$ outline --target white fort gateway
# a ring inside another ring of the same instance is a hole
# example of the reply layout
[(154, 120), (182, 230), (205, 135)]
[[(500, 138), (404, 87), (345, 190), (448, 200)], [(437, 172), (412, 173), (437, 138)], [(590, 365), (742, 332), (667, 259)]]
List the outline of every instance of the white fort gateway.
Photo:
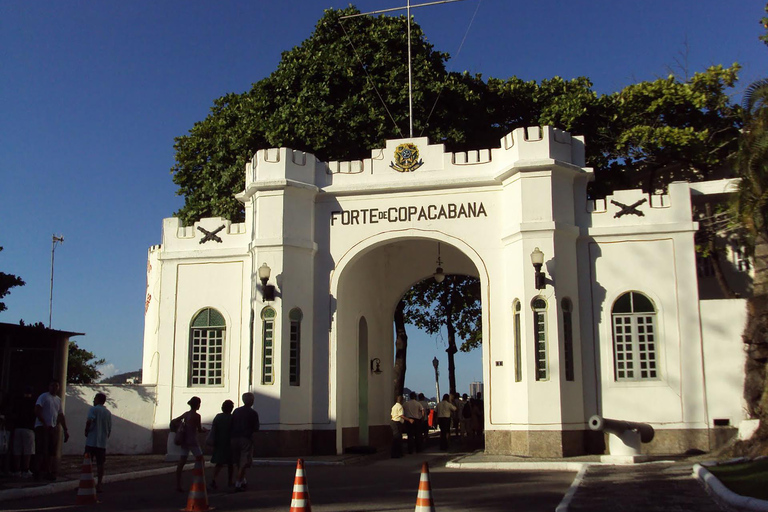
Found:
[[(284, 148), (258, 151), (246, 168), (245, 190), (236, 197), (246, 206), (244, 224), (210, 217), (184, 228), (176, 218), (164, 219), (162, 243), (149, 251), (143, 367), (144, 383), (156, 385), (157, 400), (154, 429), (159, 440), (193, 394), (202, 398), (203, 421), (210, 421), (224, 401), (252, 390), (262, 422), (261, 454), (340, 453), (349, 446), (389, 444), (389, 412), (393, 401), (394, 311), (403, 294), (414, 284), (433, 275), (439, 245), (445, 273), (479, 277), (482, 291), (482, 344), (486, 452), (538, 456), (565, 456), (603, 450), (602, 439), (587, 429), (591, 415), (648, 423), (656, 430), (654, 440), (643, 447), (646, 453), (677, 453), (692, 449), (708, 450), (742, 422), (743, 353), (739, 336), (745, 316), (743, 300), (705, 300), (706, 283), (698, 278), (691, 204), (698, 198), (726, 192), (727, 182), (673, 183), (665, 195), (649, 195), (637, 190), (620, 191), (604, 200), (589, 201), (585, 190), (593, 174), (584, 165), (584, 139), (547, 127), (516, 130), (502, 139), (500, 147), (453, 154), (421, 137), (391, 141), (363, 161), (321, 163), (313, 155)], [(543, 255), (542, 275), (537, 276), (530, 259), (537, 247)], [(371, 372), (371, 360), (380, 359), (382, 373)]]

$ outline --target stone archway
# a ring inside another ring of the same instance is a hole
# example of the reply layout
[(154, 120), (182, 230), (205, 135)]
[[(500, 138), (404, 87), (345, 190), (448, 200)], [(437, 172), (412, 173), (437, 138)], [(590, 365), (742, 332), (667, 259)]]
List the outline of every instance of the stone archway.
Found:
[[(362, 444), (366, 433), (360, 431), (367, 422), (370, 445), (382, 446), (389, 441), (389, 413), (393, 398), (393, 316), (397, 302), (412, 285), (432, 275), (437, 255), (437, 241), (441, 242), (441, 254), (445, 272), (472, 275), (480, 278), (484, 298), (488, 296), (488, 280), (482, 260), (474, 251), (459, 240), (438, 232), (408, 230), (408, 233), (389, 233), (389, 237), (380, 235), (364, 241), (342, 258), (332, 276), (331, 289), (336, 305), (331, 332), (332, 409), (335, 413), (337, 432), (337, 449), (340, 453), (346, 447)], [(381, 374), (375, 374), (370, 371), (370, 362), (373, 358), (381, 360)], [(361, 344), (361, 318), (365, 319), (367, 346)], [(487, 300), (483, 299), (483, 331), (487, 329)], [(367, 417), (360, 409), (362, 403), (367, 403)], [(368, 363), (367, 367), (362, 363), (363, 352)], [(366, 392), (368, 397), (360, 397), (359, 392)]]

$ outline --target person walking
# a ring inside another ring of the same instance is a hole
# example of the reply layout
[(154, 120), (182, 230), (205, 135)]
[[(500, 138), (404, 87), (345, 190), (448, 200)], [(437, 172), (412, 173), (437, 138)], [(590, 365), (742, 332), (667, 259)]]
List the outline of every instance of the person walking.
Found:
[(448, 394), (444, 394), (442, 399), (437, 406), (438, 425), (440, 430), (440, 449), (444, 451), (448, 451), (448, 438), (450, 434), (451, 423), (452, 415), (456, 408), (450, 401)]
[(465, 392), (462, 396), (462, 404), (460, 408), (461, 413), (460, 426), (462, 441), (469, 442), (472, 436), (472, 408), (467, 394)]
[(101, 493), (104, 473), (107, 440), (111, 434), (112, 422), (112, 416), (109, 410), (105, 409), (106, 395), (100, 392), (96, 394), (93, 401), (93, 405), (89, 410), (85, 427), (85, 434), (86, 438), (85, 447), (85, 453), (89, 454), (92, 461), (95, 461), (97, 466), (97, 478), (96, 491)]
[(253, 409), (254, 397), (253, 393), (247, 392), (242, 395), (242, 399), (243, 405), (234, 410), (232, 417), (231, 442), (232, 460), (238, 466), (237, 479), (235, 483), (235, 492), (241, 492), (246, 490), (247, 486), (246, 471), (252, 465), (253, 457), (254, 438), (260, 427), (258, 413)]
[(186, 403), (190, 406), (190, 410), (186, 412), (174, 421), (180, 424), (176, 433), (176, 443), (181, 447), (182, 453), (176, 469), (176, 490), (179, 492), (185, 492), (181, 485), (183, 468), (187, 462), (190, 452), (196, 459), (202, 456), (202, 451), (197, 439), (198, 432), (204, 433), (208, 431), (202, 427), (201, 416), (196, 412), (200, 409), (201, 403), (201, 398), (194, 396)]
[(222, 469), (226, 464), (228, 473), (228, 487), (232, 487), (233, 483), (233, 463), (231, 445), (232, 412), (234, 408), (234, 403), (230, 400), (225, 400), (222, 404), (221, 408), (222, 412), (216, 415), (213, 421), (209, 437), (212, 437), (213, 453), (210, 461), (215, 464), (212, 478), (209, 487), (212, 489), (218, 489), (216, 478)]
[(430, 422), (429, 424), (431, 410), (430, 409), (429, 402), (423, 393), (418, 393), (418, 402), (422, 405), (423, 413), (421, 424), (422, 433), (423, 437), (422, 445), (425, 449), (429, 443), (429, 438)]
[(402, 403), (403, 399), (403, 395), (398, 395), (394, 404), (391, 410), (391, 419), (390, 424), (392, 432), (391, 458), (400, 458), (403, 456), (402, 441), (402, 428), (405, 422), (411, 420), (406, 420)]
[(56, 480), (57, 466), (57, 455), (59, 439), (59, 426), (63, 427), (64, 442), (68, 442), (69, 436), (65, 416), (62, 410), (60, 396), (59, 398), (60, 385), (58, 381), (52, 380), (49, 384), (48, 391), (40, 395), (35, 403), (35, 446), (37, 461), (37, 471), (35, 479), (44, 478), (52, 481)]
[(417, 394), (411, 391), (410, 398), (403, 406), (406, 419), (409, 420), (406, 424), (406, 431), (408, 435), (408, 450), (409, 454), (413, 453), (414, 448), (417, 453), (421, 451), (423, 434), (421, 427), (421, 422), (424, 416), (424, 409), (417, 399)]

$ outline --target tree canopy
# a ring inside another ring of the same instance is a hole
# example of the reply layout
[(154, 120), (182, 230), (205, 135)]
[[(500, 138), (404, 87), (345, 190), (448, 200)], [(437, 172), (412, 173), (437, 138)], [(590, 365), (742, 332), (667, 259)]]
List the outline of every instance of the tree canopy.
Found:
[[(552, 125), (587, 138), (587, 164), (596, 170), (592, 194), (603, 195), (617, 188), (642, 187), (648, 190), (662, 188), (675, 179), (703, 179), (724, 165), (726, 157), (735, 151), (740, 122), (737, 108), (729, 103), (729, 93), (737, 78), (738, 66), (714, 66), (685, 80), (674, 76), (634, 84), (610, 95), (597, 95), (589, 78), (580, 77), (569, 80), (557, 77), (536, 82), (515, 77), (500, 79), (445, 70), (449, 55), (432, 47), (416, 22), (412, 26), (414, 136), (426, 136), (434, 143), (444, 143), (449, 151), (497, 147), (502, 136), (519, 126)], [(243, 220), (244, 210), (233, 196), (244, 189), (244, 165), (259, 148), (285, 146), (314, 153), (321, 161), (363, 159), (388, 139), (408, 137), (407, 44), (406, 17), (364, 16), (341, 20), (344, 15), (360, 13), (352, 7), (341, 10), (327, 10), (308, 39), (284, 54), (276, 70), (241, 94), (230, 93), (216, 99), (209, 115), (191, 128), (188, 134), (176, 138), (173, 179), (186, 203), (176, 214), (188, 225), (205, 216), (221, 216), (234, 221)]]
[[(0, 272), (0, 299), (2, 299), (10, 293), (10, 289), (17, 286), (22, 286), (26, 283), (19, 277), (15, 275), (2, 272)], [(0, 301), (0, 312), (5, 311), (7, 308), (4, 302)], [(3, 247), (0, 247), (0, 253), (3, 249)]]
[(67, 384), (90, 384), (98, 381), (102, 374), (97, 367), (105, 363), (105, 359), (97, 359), (94, 353), (81, 348), (74, 342), (70, 341), (68, 349)]
[(454, 354), (458, 351), (457, 338), (462, 341), (460, 350), (467, 352), (480, 345), (482, 328), (482, 309), (480, 280), (474, 277), (461, 275), (446, 275), (444, 280), (438, 283), (431, 278), (419, 282), (408, 291), (404, 299), (404, 321), (430, 334), (439, 334), (445, 327), (447, 335), (447, 344), (449, 387), (451, 393), (456, 393), (456, 384)]

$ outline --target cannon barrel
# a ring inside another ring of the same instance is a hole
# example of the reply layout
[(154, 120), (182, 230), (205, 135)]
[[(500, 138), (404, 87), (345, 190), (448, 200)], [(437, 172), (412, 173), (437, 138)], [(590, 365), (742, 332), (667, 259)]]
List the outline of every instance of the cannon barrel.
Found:
[(639, 433), (641, 442), (648, 443), (652, 441), (654, 437), (654, 429), (650, 424), (644, 423), (627, 421), (605, 418), (599, 415), (593, 415), (588, 422), (589, 428), (594, 431), (603, 431), (614, 434), (620, 437), (623, 432), (632, 431)]

